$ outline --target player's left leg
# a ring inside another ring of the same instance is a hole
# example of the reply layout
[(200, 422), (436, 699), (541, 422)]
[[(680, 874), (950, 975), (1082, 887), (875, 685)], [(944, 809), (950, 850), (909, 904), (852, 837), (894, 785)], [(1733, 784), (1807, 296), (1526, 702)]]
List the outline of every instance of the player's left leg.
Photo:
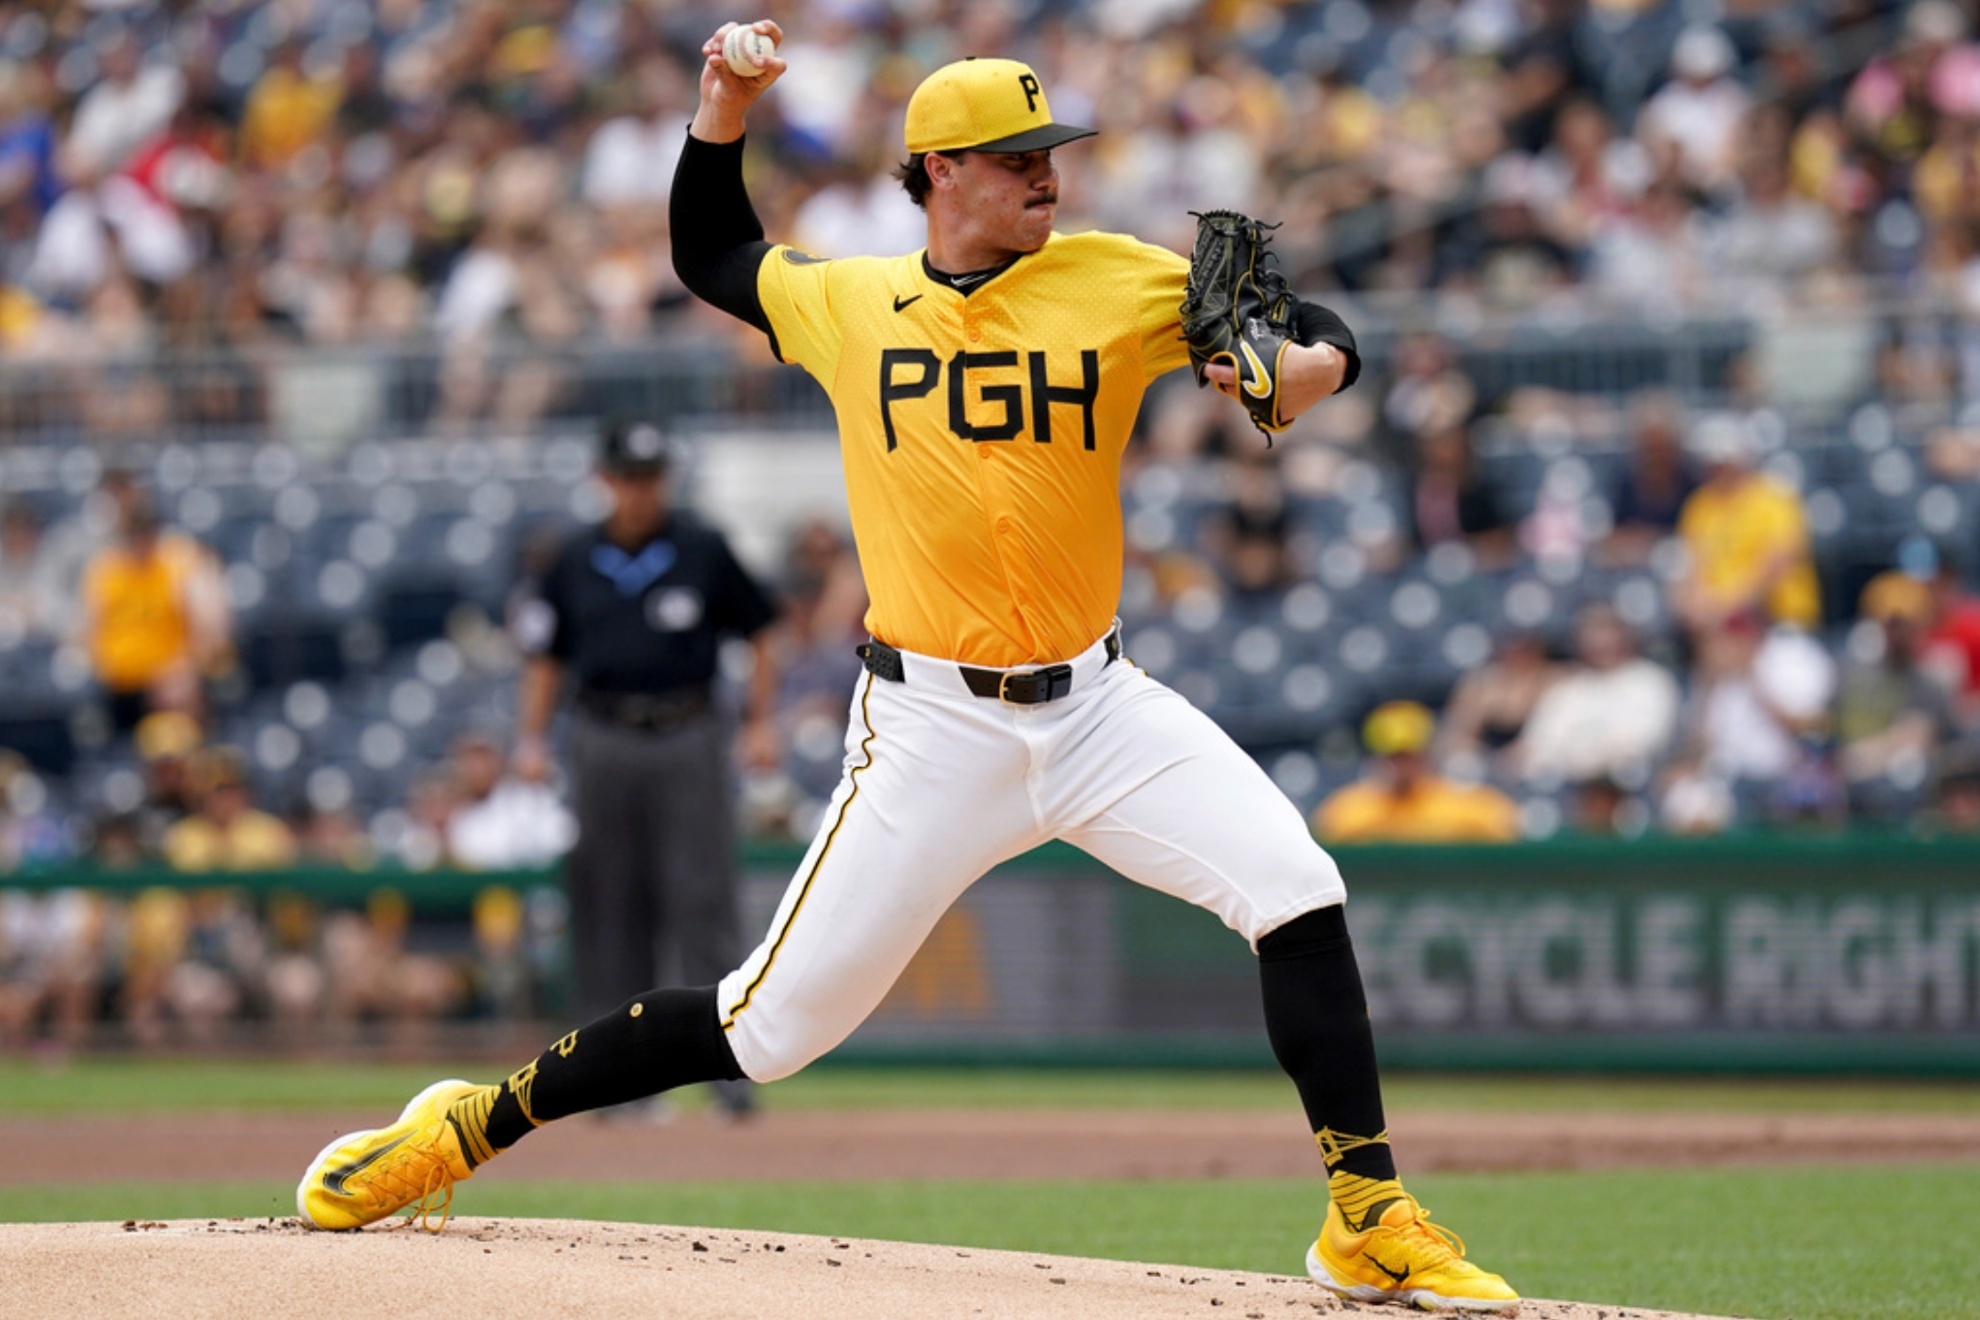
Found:
[[(543, 1123), (699, 1082), (787, 1077), (840, 1042), (873, 1010), (952, 901), (989, 868), (1046, 838), (1022, 785), (1031, 750), (1007, 708), (969, 695), (951, 666), (939, 667), (955, 690), (864, 678), (851, 707), (845, 775), (761, 945), (715, 987), (651, 990), (572, 1032), (498, 1086), (443, 1081), (417, 1095), (393, 1125), (340, 1138), (321, 1151), (298, 1185), (298, 1209), (308, 1224), (329, 1229), (360, 1228), (409, 1206), (438, 1201), (485, 1162)], [(915, 658), (914, 675), (933, 662)]]
[(650, 990), (565, 1036), (501, 1084), (479, 1085), (455, 1078), (438, 1082), (417, 1094), (390, 1126), (341, 1135), (317, 1154), (297, 1187), (298, 1214), (313, 1228), (358, 1229), (412, 1205), (423, 1218), (429, 1204), (444, 1213), (454, 1184), (468, 1180), (479, 1166), (545, 1121), (634, 1101), (691, 1083), (739, 1079), (743, 1076), (718, 1021), (715, 987)]
[(1301, 816), (1261, 769), (1208, 718), (1164, 686), (1131, 668), (1095, 686), (1082, 710), (1071, 710), (1046, 781), (1059, 834), (1132, 879), (1213, 911), (1257, 949), (1268, 1035), (1276, 1056), (1295, 1084), (1329, 1174), (1330, 1203), (1322, 1232), (1309, 1253), (1309, 1270), (1322, 1285), (1359, 1300), (1398, 1300), (1437, 1309), (1510, 1311), (1519, 1299), (1503, 1280), (1464, 1261), (1461, 1245), (1434, 1226), (1398, 1181), (1383, 1113), (1372, 1028), (1343, 908), (1345, 889), (1335, 863), (1312, 838)]

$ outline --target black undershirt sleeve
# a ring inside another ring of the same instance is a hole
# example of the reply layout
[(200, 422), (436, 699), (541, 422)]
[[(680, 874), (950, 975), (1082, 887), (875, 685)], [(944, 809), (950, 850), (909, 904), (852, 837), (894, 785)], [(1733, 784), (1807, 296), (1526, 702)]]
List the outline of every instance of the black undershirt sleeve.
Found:
[(1346, 372), (1336, 393), (1344, 391), (1355, 383), (1361, 371), (1361, 361), (1353, 333), (1339, 315), (1324, 306), (1295, 298), (1294, 315), (1298, 341), (1307, 347), (1319, 343), (1326, 343), (1340, 349), (1347, 358)]
[(770, 247), (745, 189), (741, 168), (743, 140), (725, 144), (708, 143), (689, 135), (676, 169), (669, 202), (673, 263), (685, 286), (699, 298), (768, 334), (773, 333), (757, 293), (757, 272)]

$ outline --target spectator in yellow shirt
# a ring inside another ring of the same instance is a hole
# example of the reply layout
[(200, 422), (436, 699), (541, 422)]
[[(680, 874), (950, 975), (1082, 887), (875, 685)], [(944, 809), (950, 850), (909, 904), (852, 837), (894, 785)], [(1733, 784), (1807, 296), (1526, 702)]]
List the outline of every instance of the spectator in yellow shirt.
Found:
[(164, 842), (165, 859), (176, 870), (187, 872), (243, 871), (277, 869), (292, 865), (298, 852), (293, 834), (281, 820), (253, 807), (242, 754), (232, 748), (214, 748), (200, 753), (193, 774), (200, 795), (196, 812), (167, 830)]
[(200, 714), (200, 678), (224, 671), (232, 655), (224, 584), (212, 555), (192, 537), (163, 529), (147, 497), (135, 490), (120, 497), (118, 536), (90, 559), (83, 574), (83, 636), (98, 680), (109, 695), (113, 720), (118, 730), (132, 730), (150, 709), (173, 709)]
[(1820, 623), (1820, 597), (1805, 514), (1798, 494), (1784, 482), (1755, 469), (1756, 444), (1745, 422), (1734, 417), (1715, 417), (1702, 422), (1692, 436), (1692, 448), (1706, 467), (1705, 480), (1683, 505), (1677, 530), (1690, 556), (1689, 572), (1675, 587), (1677, 615), (1695, 632), (1715, 631), (1736, 616), (1753, 613), (1769, 621), (1809, 629)]
[(290, 40), (277, 48), (265, 73), (256, 81), (246, 100), (242, 117), (241, 148), (244, 158), (263, 170), (282, 167), (306, 147), (324, 139), (332, 125), (344, 95), (341, 80), (335, 76), (313, 76), (304, 70), (301, 44)]
[(1377, 762), (1371, 775), (1336, 792), (1320, 805), (1313, 818), (1314, 833), (1325, 843), (1470, 843), (1509, 842), (1519, 838), (1518, 813), (1515, 802), (1489, 786), (1462, 784), (1436, 775), (1426, 752), (1436, 733), (1435, 716), (1419, 703), (1400, 701), (1379, 706), (1364, 723), (1363, 740)]

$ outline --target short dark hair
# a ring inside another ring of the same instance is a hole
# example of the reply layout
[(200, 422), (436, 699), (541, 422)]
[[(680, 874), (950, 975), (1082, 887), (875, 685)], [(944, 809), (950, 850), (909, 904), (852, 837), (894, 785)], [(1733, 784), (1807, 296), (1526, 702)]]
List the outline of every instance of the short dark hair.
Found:
[(925, 210), (927, 197), (932, 188), (932, 181), (926, 169), (926, 155), (939, 153), (915, 153), (895, 170), (895, 176), (902, 184), (913, 203)]

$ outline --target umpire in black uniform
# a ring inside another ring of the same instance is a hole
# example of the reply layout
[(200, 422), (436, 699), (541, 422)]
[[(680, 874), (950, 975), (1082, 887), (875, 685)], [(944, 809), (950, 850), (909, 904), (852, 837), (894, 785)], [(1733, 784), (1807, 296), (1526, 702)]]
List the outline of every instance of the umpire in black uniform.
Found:
[[(731, 745), (735, 719), (716, 702), (718, 647), (725, 637), (749, 638), (757, 661), (744, 712), (743, 748), (754, 762), (775, 757), (771, 718), (776, 682), (766, 631), (777, 611), (764, 589), (740, 566), (720, 532), (670, 505), (668, 441), (652, 423), (620, 421), (602, 430), (598, 466), (613, 503), (603, 523), (574, 534), (563, 544), (518, 619), (519, 640), (529, 657), (521, 683), (515, 768), (526, 779), (548, 774), (547, 731), (569, 677), (574, 707), (568, 751), (578, 837), (567, 866), (579, 1018), (596, 1018), (660, 980), (656, 951), (663, 940), (674, 953), (679, 984), (711, 985), (741, 961)], [(718, 1087), (718, 1101), (733, 1114), (749, 1109), (747, 1083)]]

